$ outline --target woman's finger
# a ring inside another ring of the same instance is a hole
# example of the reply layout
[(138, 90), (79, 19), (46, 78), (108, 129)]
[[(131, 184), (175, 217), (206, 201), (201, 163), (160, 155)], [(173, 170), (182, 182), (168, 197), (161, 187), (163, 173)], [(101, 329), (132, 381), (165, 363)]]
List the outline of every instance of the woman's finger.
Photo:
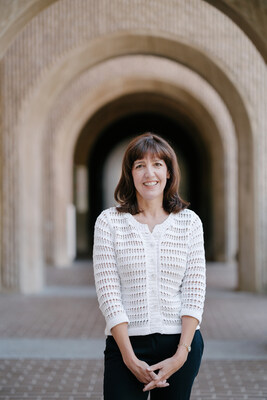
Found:
[(156, 386), (161, 388), (169, 386), (169, 383), (165, 380), (166, 381), (162, 381), (158, 382)]
[(151, 390), (157, 387), (156, 386), (156, 385), (154, 381), (151, 381), (150, 383), (144, 386), (143, 390), (144, 392), (147, 391)]
[(169, 384), (166, 380), (162, 381), (156, 381), (154, 380), (150, 382), (145, 386), (145, 388), (143, 389), (147, 390), (151, 390), (157, 387), (162, 387), (169, 386)]
[(152, 380), (157, 380), (158, 378), (157, 374), (156, 373), (152, 371), (151, 372), (147, 371), (149, 372), (149, 376), (150, 376)]
[(157, 387), (159, 388), (168, 387), (169, 385), (169, 383), (165, 380), (166, 381), (161, 381), (157, 382), (153, 381), (148, 384), (144, 387), (143, 391), (148, 391), (153, 389)]
[(162, 363), (159, 363), (155, 364), (151, 366), (150, 366), (146, 369), (149, 371), (153, 371), (158, 370), (162, 368)]

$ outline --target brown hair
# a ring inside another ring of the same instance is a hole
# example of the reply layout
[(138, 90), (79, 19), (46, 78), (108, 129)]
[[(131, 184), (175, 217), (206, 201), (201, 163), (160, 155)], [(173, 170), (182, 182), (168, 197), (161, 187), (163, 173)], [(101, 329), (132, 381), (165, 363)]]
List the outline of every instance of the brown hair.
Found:
[(167, 182), (164, 190), (163, 201), (163, 207), (166, 212), (170, 213), (172, 212), (177, 213), (188, 206), (190, 204), (181, 199), (178, 192), (180, 180), (180, 172), (175, 152), (169, 144), (162, 138), (150, 132), (147, 132), (133, 139), (129, 144), (125, 152), (122, 164), (122, 173), (114, 194), (115, 199), (120, 205), (116, 208), (120, 212), (128, 212), (134, 215), (140, 212), (137, 201), (135, 188), (132, 175), (132, 168), (135, 161), (144, 158), (145, 154), (149, 153), (165, 161), (170, 176)]

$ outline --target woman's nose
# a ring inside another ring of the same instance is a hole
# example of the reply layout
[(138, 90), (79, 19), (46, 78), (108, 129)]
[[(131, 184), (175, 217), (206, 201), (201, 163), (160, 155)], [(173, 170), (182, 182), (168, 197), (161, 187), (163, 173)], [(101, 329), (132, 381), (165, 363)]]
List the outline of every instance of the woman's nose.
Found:
[(151, 165), (147, 165), (146, 169), (145, 173), (146, 171), (146, 176), (149, 177), (153, 176), (154, 174), (153, 166)]

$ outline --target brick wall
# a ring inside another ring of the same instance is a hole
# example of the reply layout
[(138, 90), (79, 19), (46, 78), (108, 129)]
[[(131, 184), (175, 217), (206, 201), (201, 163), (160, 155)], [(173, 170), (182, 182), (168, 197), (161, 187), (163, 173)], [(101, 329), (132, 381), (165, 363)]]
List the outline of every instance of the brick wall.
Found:
[[(253, 146), (251, 150), (253, 154), (252, 160), (257, 159), (257, 169), (252, 164), (250, 180), (254, 186), (255, 203), (252, 212), (255, 224), (253, 228), (257, 235), (255, 243), (258, 247), (256, 264), (260, 274), (260, 280), (267, 278), (264, 268), (267, 256), (265, 246), (267, 235), (266, 229), (267, 223), (266, 201), (267, 193), (266, 152), (266, 96), (264, 88), (266, 84), (266, 67), (262, 58), (253, 44), (239, 28), (226, 16), (204, 1), (194, 0), (143, 1), (135, 0), (128, 2), (122, 0), (90, 2), (86, 0), (59, 0), (42, 11), (29, 21), (9, 46), (1, 62), (1, 97), (3, 105), (2, 122), (2, 153), (2, 262), (4, 287), (20, 287), (20, 271), (24, 267), (26, 276), (30, 273), (29, 268), (20, 264), (20, 255), (23, 250), (21, 235), (25, 232), (41, 239), (40, 225), (35, 226), (29, 215), (25, 217), (23, 207), (20, 202), (19, 175), (21, 163), (29, 161), (26, 154), (22, 154), (18, 145), (23, 130), (25, 143), (31, 143), (43, 130), (43, 126), (38, 132), (20, 128), (25, 122), (25, 116), (33, 104), (33, 96), (37, 96), (40, 85), (44, 83), (51, 71), (64, 59), (68, 60), (68, 68), (72, 68), (75, 63), (75, 49), (100, 37), (109, 36), (118, 32), (139, 32), (166, 37), (185, 43), (202, 53), (219, 66), (233, 84), (240, 95), (251, 125)], [(251, 16), (251, 6), (241, 8), (256, 21), (260, 20), (260, 13), (255, 10), (255, 17)], [(43, 99), (44, 103), (50, 102), (51, 108), (56, 100), (56, 94), (51, 91), (49, 99)], [(62, 74), (59, 78), (62, 89), (71, 83)], [(237, 110), (229, 109), (235, 124), (240, 117)], [(39, 213), (37, 203), (32, 210), (35, 216)], [(42, 152), (40, 147), (34, 162), (38, 163), (39, 156)], [(74, 103), (80, 100), (77, 93), (72, 99)], [(43, 120), (48, 119), (50, 114), (49, 107), (46, 116), (42, 115)], [(50, 131), (55, 133), (56, 126), (50, 125)], [(209, 80), (209, 70), (205, 70), (205, 78)], [(25, 183), (25, 190), (31, 190), (31, 185)], [(242, 142), (242, 132), (237, 132), (238, 138)], [(152, 55), (155, 49), (152, 44), (150, 50)], [(61, 114), (64, 121), (64, 109)], [(247, 213), (245, 207), (242, 212)], [(34, 255), (32, 257), (34, 269)], [(262, 5), (263, 1), (256, 4)], [(105, 48), (103, 41), (103, 53)]]

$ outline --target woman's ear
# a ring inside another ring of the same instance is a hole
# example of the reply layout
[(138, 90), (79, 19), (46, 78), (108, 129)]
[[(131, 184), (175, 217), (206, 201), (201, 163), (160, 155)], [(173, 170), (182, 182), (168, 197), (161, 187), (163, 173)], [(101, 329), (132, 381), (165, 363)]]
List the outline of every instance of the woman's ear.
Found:
[(167, 179), (170, 179), (170, 173), (171, 172), (167, 171)]

